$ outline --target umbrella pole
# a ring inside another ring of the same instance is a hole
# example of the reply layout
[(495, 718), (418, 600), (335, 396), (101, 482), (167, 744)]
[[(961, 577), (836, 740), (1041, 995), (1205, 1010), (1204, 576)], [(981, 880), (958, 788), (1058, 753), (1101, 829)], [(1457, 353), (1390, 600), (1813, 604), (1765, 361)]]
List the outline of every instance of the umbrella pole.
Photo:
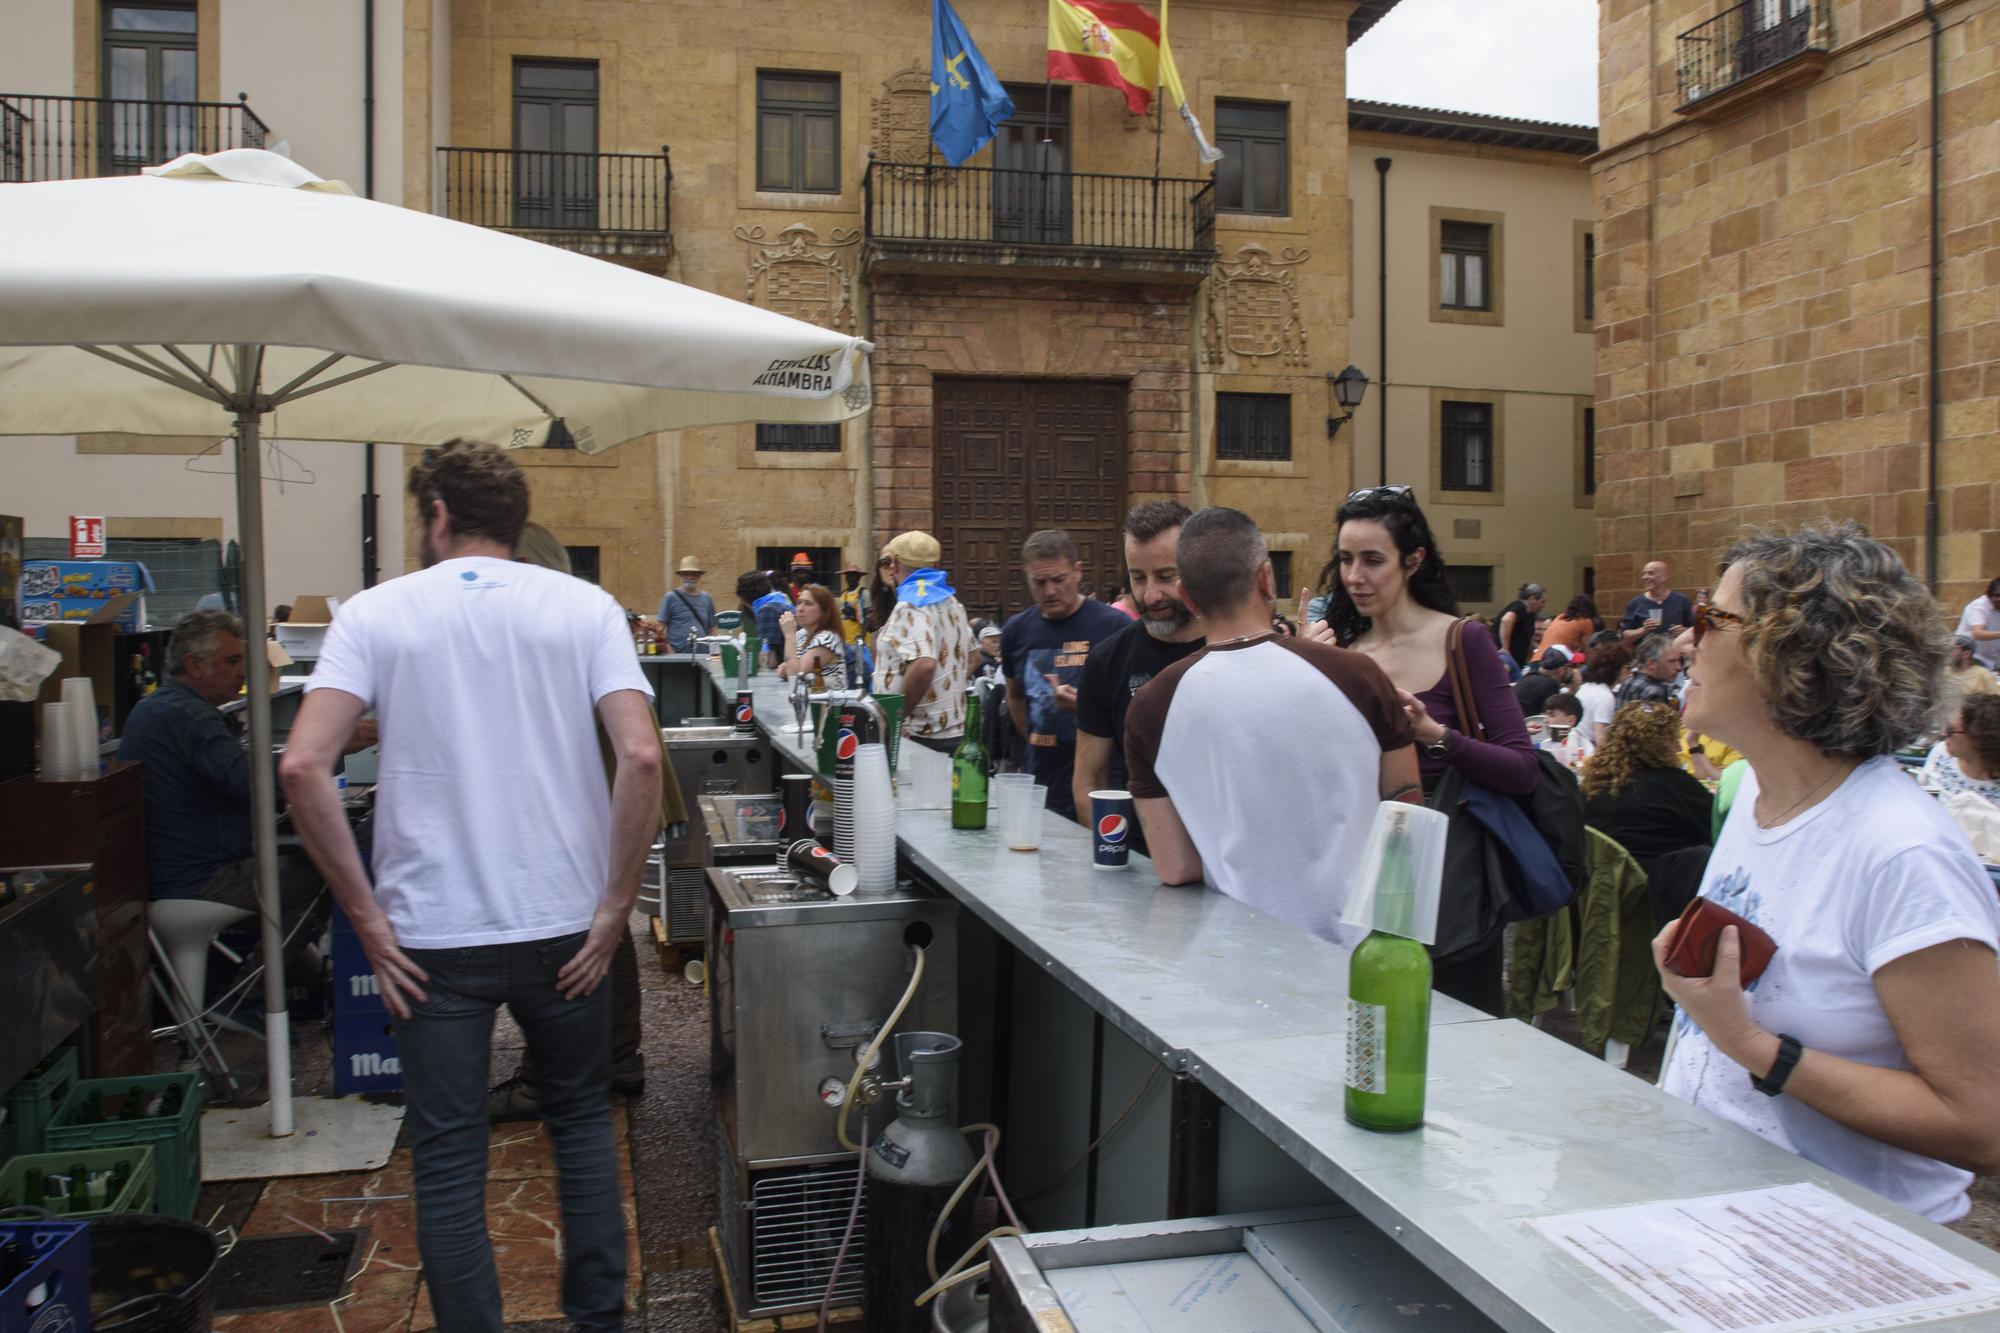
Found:
[(267, 632), (260, 447), (261, 420), (255, 402), (261, 348), (239, 347), (235, 457), (239, 537), (243, 558), (243, 587), (251, 799), (264, 970), (265, 1027), (271, 1137), (283, 1137), (294, 1133), (289, 1025), (283, 955), (284, 939), (277, 862), (275, 801), (276, 781), (272, 757), (272, 730), (268, 663), (264, 646)]

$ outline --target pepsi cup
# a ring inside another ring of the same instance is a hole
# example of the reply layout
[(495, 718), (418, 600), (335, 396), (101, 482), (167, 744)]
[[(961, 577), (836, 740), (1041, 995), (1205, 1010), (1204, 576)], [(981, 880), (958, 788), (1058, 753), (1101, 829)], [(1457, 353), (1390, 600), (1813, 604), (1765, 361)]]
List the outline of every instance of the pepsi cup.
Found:
[(757, 730), (751, 692), (747, 690), (738, 690), (733, 714), (736, 731), (740, 734), (755, 735)]
[(1131, 843), (1136, 823), (1136, 808), (1129, 792), (1118, 790), (1102, 790), (1090, 792), (1094, 866), (1098, 869), (1124, 869), (1128, 866)]
[(780, 834), (788, 841), (812, 836), (810, 813), (813, 801), (814, 774), (785, 774), (779, 779), (782, 796)]
[(789, 846), (784, 859), (787, 867), (802, 878), (807, 878), (824, 885), (837, 896), (845, 896), (853, 891), (858, 877), (857, 871), (811, 838), (797, 840)]

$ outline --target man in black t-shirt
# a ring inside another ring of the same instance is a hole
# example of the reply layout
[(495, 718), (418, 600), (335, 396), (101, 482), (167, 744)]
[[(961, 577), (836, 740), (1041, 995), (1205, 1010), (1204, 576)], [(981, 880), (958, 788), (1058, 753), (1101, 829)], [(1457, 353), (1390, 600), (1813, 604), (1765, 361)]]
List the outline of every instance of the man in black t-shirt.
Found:
[(1541, 584), (1531, 582), (1521, 585), (1517, 599), (1507, 604), (1495, 622), (1495, 639), (1510, 661), (1510, 671), (1517, 680), (1528, 663), (1532, 652), (1537, 620), (1546, 603), (1546, 593)]
[[(1204, 647), (1202, 626), (1180, 597), (1176, 551), (1180, 530), (1190, 511), (1174, 501), (1150, 501), (1134, 507), (1125, 515), (1123, 545), (1130, 590), (1140, 609), (1140, 618), (1090, 650), (1077, 696), (1077, 731), (1073, 787), (1078, 814), (1087, 821), (1091, 790), (1123, 788), (1126, 780), (1124, 757), (1125, 715), (1133, 695), (1163, 669)], [(1134, 820), (1133, 838), (1137, 851), (1146, 852), (1143, 834)]]

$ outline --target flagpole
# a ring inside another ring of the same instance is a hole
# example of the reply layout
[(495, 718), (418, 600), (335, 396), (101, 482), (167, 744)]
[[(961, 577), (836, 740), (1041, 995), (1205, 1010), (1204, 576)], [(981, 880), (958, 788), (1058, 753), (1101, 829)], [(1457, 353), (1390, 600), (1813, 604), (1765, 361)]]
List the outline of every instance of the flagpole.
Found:
[(1035, 238), (1042, 239), (1049, 234), (1049, 203), (1048, 162), (1050, 146), (1052, 142), (1052, 77), (1045, 68), (1044, 100), (1041, 113), (1042, 125), (1039, 183), (1037, 203), (1040, 216)]
[(1160, 40), (1158, 56), (1156, 60), (1155, 115), (1155, 159), (1153, 173), (1155, 181), (1159, 180), (1161, 160), (1161, 142), (1163, 127), (1163, 105), (1164, 67), (1168, 45), (1167, 14), (1168, 0), (1161, 0), (1160, 13)]

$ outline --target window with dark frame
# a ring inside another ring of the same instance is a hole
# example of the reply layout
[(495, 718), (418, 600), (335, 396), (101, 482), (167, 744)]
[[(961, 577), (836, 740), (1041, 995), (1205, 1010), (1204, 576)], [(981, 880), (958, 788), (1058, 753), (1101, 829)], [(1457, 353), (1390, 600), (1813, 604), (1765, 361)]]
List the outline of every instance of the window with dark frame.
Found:
[(1217, 425), (1216, 452), (1218, 459), (1269, 461), (1287, 461), (1291, 459), (1291, 395), (1282, 394), (1219, 392), (1216, 396)]
[(1494, 488), (1493, 407), (1490, 403), (1444, 401), (1440, 410), (1440, 490), (1491, 492)]
[(103, 10), (103, 59), (100, 80), (103, 97), (113, 100), (99, 111), (108, 123), (100, 129), (99, 170), (104, 175), (134, 174), (144, 166), (166, 161), (198, 148), (197, 83), (198, 18), (195, 4), (164, 1), (150, 4), (105, 4)]
[(1492, 228), (1489, 224), (1445, 220), (1440, 223), (1440, 254), (1439, 303), (1441, 307), (1483, 311), (1491, 308), (1490, 275)]
[(757, 77), (757, 189), (768, 191), (834, 193), (840, 192), (839, 75), (760, 71)]
[(601, 584), (601, 549), (598, 545), (585, 546), (565, 546), (564, 549), (570, 562), (571, 572), (574, 576), (594, 584)]
[(837, 596), (842, 586), (839, 572), (842, 564), (840, 547), (790, 546), (761, 546), (756, 548), (757, 568), (772, 572), (778, 581), (775, 586), (782, 591), (788, 591), (789, 568), (792, 557), (802, 551), (807, 555), (813, 566), (812, 581), (826, 587)]
[(838, 453), (841, 449), (841, 426), (837, 423), (759, 423), (756, 428), (756, 450), (769, 452)]
[(1447, 565), (1445, 571), (1446, 581), (1459, 604), (1480, 604), (1493, 602), (1493, 568), (1489, 566)]
[(1583, 489), (1584, 495), (1594, 495), (1597, 486), (1595, 447), (1595, 408), (1587, 407), (1582, 410), (1582, 457)]
[(1595, 256), (1594, 233), (1585, 232), (1582, 238), (1582, 273), (1583, 289), (1582, 293), (1583, 313), (1586, 320), (1594, 320), (1594, 262)]
[(1288, 212), (1288, 105), (1281, 103), (1218, 100), (1216, 104), (1216, 145), (1224, 155), (1215, 168), (1216, 209), (1229, 212), (1282, 215)]
[(1275, 587), (1275, 596), (1282, 602), (1290, 600), (1294, 595), (1292, 581), (1293, 553), (1289, 551), (1272, 550), (1267, 553), (1273, 568)]

